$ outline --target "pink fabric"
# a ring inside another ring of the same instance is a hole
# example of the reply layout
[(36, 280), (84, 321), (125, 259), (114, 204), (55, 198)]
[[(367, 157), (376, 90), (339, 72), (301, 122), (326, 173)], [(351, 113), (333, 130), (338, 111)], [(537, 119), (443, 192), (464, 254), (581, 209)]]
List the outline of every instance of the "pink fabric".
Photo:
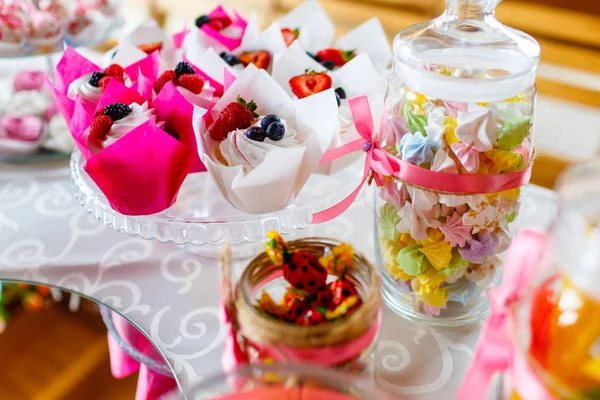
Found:
[(528, 184), (531, 174), (531, 168), (505, 174), (496, 174), (484, 175), (480, 174), (468, 175), (462, 175), (431, 171), (408, 163), (393, 156), (380, 147), (375, 139), (372, 115), (367, 97), (365, 95), (349, 99), (349, 103), (356, 128), (362, 138), (326, 152), (320, 162), (322, 164), (328, 163), (346, 154), (362, 149), (367, 152), (363, 177), (358, 187), (346, 198), (339, 203), (327, 209), (313, 215), (312, 223), (316, 224), (326, 222), (335, 218), (343, 213), (352, 203), (356, 198), (371, 171), (378, 186), (384, 186), (386, 177), (392, 176), (414, 185), (443, 192), (467, 194), (494, 193), (512, 189)]
[[(158, 400), (164, 395), (176, 389), (177, 384), (174, 378), (163, 375), (150, 369), (146, 366), (133, 359), (118, 343), (114, 337), (109, 332), (108, 337), (108, 342), (111, 370), (113, 376), (117, 379), (121, 379), (129, 376), (139, 371), (138, 382), (135, 400)], [(113, 314), (113, 320), (116, 330), (122, 338), (127, 338), (129, 344), (136, 349), (143, 349), (153, 345), (141, 332), (125, 319), (117, 314)]]
[(242, 34), (238, 37), (232, 37), (225, 35), (214, 29), (208, 24), (203, 25), (201, 29), (204, 33), (227, 48), (232, 51), (241, 45), (243, 35), (247, 26), (247, 21), (235, 11), (234, 12), (233, 18), (229, 17), (226, 11), (222, 6), (217, 6), (208, 16), (211, 18), (230, 18), (232, 22), (229, 28), (239, 28)]
[(490, 315), (483, 329), (476, 348), (474, 358), (462, 384), (457, 397), (458, 400), (478, 400), (486, 398), (490, 382), (494, 374), (498, 372), (510, 372), (516, 389), (529, 400), (550, 400), (555, 398), (545, 388), (529, 367), (520, 352), (516, 347), (510, 332), (511, 312), (511, 307), (517, 301), (528, 288), (542, 258), (546, 244), (546, 236), (542, 232), (532, 229), (526, 229), (518, 234), (514, 239), (505, 259), (504, 268), (504, 276), (502, 285), (497, 288), (490, 290)]
[(189, 31), (187, 27), (187, 21), (186, 24), (183, 29), (183, 30), (177, 33), (172, 36), (173, 42), (176, 49), (180, 49), (183, 47), (183, 43), (185, 38)]

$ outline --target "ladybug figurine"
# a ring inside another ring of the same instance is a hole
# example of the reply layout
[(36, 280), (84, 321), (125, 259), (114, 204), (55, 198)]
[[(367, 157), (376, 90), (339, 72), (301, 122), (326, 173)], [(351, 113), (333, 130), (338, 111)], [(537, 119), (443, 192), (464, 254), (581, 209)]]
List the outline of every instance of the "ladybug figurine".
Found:
[(333, 298), (332, 294), (327, 286), (323, 286), (315, 293), (314, 298), (313, 304), (318, 307), (321, 307), (326, 309), (330, 309), (333, 305)]
[(323, 314), (320, 310), (316, 308), (312, 308), (305, 312), (301, 317), (296, 320), (296, 324), (306, 326), (311, 326), (320, 324), (326, 321)]
[(283, 274), (285, 279), (295, 288), (310, 294), (315, 293), (326, 283), (327, 273), (323, 267), (319, 263), (317, 258), (311, 253), (304, 251), (297, 251), (292, 254), (291, 261), (283, 266)]
[(349, 281), (345, 279), (339, 279), (328, 284), (329, 291), (332, 295), (332, 302), (333, 306), (337, 307), (345, 300), (352, 296), (357, 296), (358, 298), (358, 293), (354, 285)]

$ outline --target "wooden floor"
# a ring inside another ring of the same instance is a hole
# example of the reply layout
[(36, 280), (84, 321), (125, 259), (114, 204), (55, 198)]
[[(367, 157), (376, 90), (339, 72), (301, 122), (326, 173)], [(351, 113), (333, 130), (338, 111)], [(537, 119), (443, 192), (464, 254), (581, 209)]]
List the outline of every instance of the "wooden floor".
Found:
[(118, 381), (111, 376), (106, 331), (98, 313), (80, 312), (73, 313), (64, 307), (57, 305), (33, 314), (20, 310), (10, 321), (6, 331), (0, 334), (0, 351), (3, 367), (0, 376), (0, 399), (5, 400), (129, 400), (134, 398), (137, 381), (137, 376), (132, 376)]

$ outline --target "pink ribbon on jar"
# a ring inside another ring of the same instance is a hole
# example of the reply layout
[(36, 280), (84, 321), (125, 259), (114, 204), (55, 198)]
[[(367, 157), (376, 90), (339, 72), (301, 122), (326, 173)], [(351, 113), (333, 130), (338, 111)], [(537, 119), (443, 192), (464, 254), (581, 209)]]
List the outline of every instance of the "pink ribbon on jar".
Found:
[(533, 229), (525, 229), (516, 236), (507, 254), (504, 266), (504, 276), (502, 285), (489, 291), (490, 307), (490, 315), (483, 329), (475, 350), (475, 356), (458, 393), (457, 400), (478, 400), (486, 398), (490, 382), (494, 374), (498, 372), (510, 372), (515, 388), (518, 393), (526, 396), (527, 400), (551, 400), (556, 399), (547, 390), (530, 368), (521, 352), (517, 349), (513, 340), (510, 327), (513, 318), (512, 307), (522, 296), (527, 290), (538, 265), (543, 265), (542, 259), (547, 241), (544, 233)]
[(460, 194), (472, 194), (495, 193), (513, 189), (527, 184), (531, 176), (531, 166), (519, 171), (503, 174), (467, 174), (463, 175), (432, 171), (406, 162), (390, 154), (380, 146), (374, 136), (374, 125), (370, 107), (367, 96), (363, 95), (349, 99), (349, 104), (355, 126), (362, 139), (355, 140), (335, 149), (328, 150), (321, 159), (320, 164), (325, 164), (350, 153), (361, 150), (367, 153), (362, 180), (356, 189), (340, 202), (333, 206), (317, 213), (313, 214), (312, 223), (317, 224), (329, 221), (342, 214), (355, 200), (371, 172), (375, 181), (378, 186), (384, 186), (386, 177), (394, 177), (412, 185), (441, 192)]

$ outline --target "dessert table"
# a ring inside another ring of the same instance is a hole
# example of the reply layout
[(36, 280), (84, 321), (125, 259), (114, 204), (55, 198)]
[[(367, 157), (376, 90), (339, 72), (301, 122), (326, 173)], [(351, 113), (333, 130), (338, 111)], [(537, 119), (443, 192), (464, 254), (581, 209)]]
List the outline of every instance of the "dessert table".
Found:
[[(195, 248), (184, 248), (128, 236), (105, 226), (87, 213), (74, 196), (71, 187), (67, 160), (26, 165), (0, 164), (0, 280), (28, 281), (64, 288), (106, 305), (124, 316), (148, 336), (169, 363), (182, 390), (220, 371), (220, 359), (225, 331), (219, 322), (219, 270), (217, 262), (218, 248), (203, 247), (201, 256)], [(403, 320), (385, 308), (376, 357), (376, 378), (381, 385), (403, 398), (414, 399), (447, 399), (454, 398), (472, 355), (481, 325), (457, 328), (434, 328)], [(331, 236), (348, 242), (374, 261), (373, 213), (366, 204), (369, 197), (368, 193), (360, 197), (346, 213), (333, 221), (298, 232), (298, 236)], [(556, 203), (554, 192), (535, 186), (527, 188), (521, 226), (545, 228), (551, 220)], [(234, 266), (239, 271), (245, 260), (238, 260)]]

